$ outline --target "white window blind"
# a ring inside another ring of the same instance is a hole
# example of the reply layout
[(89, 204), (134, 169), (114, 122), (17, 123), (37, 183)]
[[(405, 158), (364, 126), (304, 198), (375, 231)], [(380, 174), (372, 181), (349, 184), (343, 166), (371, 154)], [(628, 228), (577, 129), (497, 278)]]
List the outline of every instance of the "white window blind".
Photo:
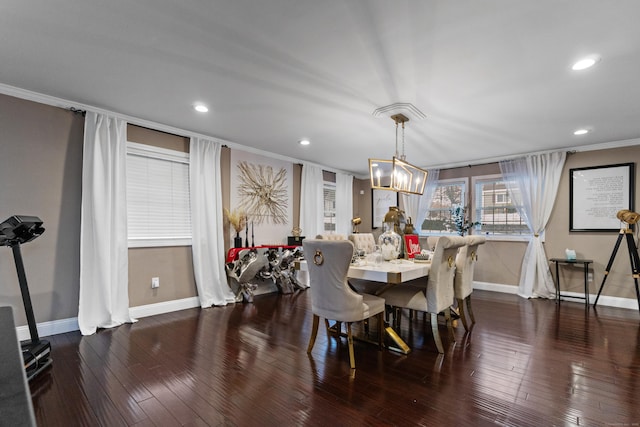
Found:
[(335, 183), (325, 181), (323, 184), (324, 215), (324, 232), (336, 232), (336, 223), (335, 219), (336, 213), (336, 204), (335, 199), (336, 187)]
[(189, 187), (189, 154), (136, 143), (128, 142), (127, 149), (127, 202), (129, 247), (166, 246), (191, 245), (191, 221)]

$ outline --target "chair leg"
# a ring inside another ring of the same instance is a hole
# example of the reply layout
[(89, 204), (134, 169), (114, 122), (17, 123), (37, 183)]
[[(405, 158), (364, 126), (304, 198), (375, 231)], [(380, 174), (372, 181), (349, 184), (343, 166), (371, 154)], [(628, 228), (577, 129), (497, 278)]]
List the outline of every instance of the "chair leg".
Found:
[(459, 312), (461, 320), (465, 330), (469, 332), (469, 327), (468, 322), (466, 317), (464, 303), (465, 301), (461, 299), (457, 299)]
[[(314, 314), (313, 317), (312, 331), (311, 334), (307, 350), (307, 353), (311, 353), (313, 346), (314, 346), (318, 330), (319, 322), (319, 316), (318, 316)], [(326, 318), (324, 322), (327, 322)]]
[(438, 324), (437, 313), (430, 313), (431, 321), (431, 326), (432, 332), (437, 349), (439, 353), (443, 354), (444, 352), (443, 348), (442, 343), (438, 329)]
[(382, 312), (377, 315), (378, 319), (377, 318), (378, 326), (378, 340), (379, 350), (383, 350), (383, 344), (384, 324), (384, 313)]
[(347, 331), (348, 345), (349, 351), (350, 365), (351, 369), (355, 369), (355, 360), (354, 353), (353, 340), (351, 327), (351, 323), (347, 321)]
[(474, 324), (476, 323), (473, 312), (471, 304), (471, 300), (470, 296), (471, 295), (467, 296), (466, 301), (468, 312), (472, 324)]
[(451, 341), (455, 341), (455, 336), (454, 334), (452, 320), (450, 310), (444, 310), (444, 315), (446, 323), (448, 329), (449, 337)]

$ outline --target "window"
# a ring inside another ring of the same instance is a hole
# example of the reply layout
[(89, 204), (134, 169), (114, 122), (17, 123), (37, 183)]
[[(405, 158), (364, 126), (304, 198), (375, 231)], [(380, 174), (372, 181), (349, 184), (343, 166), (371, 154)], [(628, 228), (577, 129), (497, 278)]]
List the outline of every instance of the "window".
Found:
[(131, 142), (127, 142), (127, 214), (129, 247), (172, 246), (191, 245), (191, 222), (189, 184), (189, 154)]
[(465, 206), (465, 198), (467, 179), (455, 179), (451, 180), (443, 180), (439, 181), (432, 200), (430, 208), (420, 230), (424, 233), (451, 234), (456, 234), (455, 228), (451, 216), (451, 210), (455, 205)]
[(324, 212), (324, 232), (336, 232), (336, 196), (336, 184), (332, 182), (324, 181), (323, 188)]
[(517, 206), (512, 201), (508, 194), (504, 179), (500, 176), (493, 176), (489, 177), (484, 177), (474, 178), (475, 210), (475, 215), (474, 220), (481, 222), (482, 224), (481, 228), (482, 232), (490, 235), (523, 235), (530, 234), (528, 227), (518, 213)]

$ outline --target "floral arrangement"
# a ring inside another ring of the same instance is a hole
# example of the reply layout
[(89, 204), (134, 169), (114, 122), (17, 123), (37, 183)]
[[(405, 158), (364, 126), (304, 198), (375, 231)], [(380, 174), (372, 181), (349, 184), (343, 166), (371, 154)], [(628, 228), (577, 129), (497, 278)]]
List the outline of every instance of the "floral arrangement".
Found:
[(451, 219), (455, 228), (457, 232), (460, 236), (464, 236), (470, 229), (478, 225), (482, 225), (481, 223), (476, 221), (474, 222), (469, 221), (469, 219), (466, 214), (466, 209), (459, 205), (455, 205), (450, 209), (451, 215)]
[(240, 233), (244, 229), (247, 224), (247, 218), (246, 213), (242, 209), (230, 211), (226, 208), (224, 208), (224, 214), (225, 222), (233, 227), (236, 233)]

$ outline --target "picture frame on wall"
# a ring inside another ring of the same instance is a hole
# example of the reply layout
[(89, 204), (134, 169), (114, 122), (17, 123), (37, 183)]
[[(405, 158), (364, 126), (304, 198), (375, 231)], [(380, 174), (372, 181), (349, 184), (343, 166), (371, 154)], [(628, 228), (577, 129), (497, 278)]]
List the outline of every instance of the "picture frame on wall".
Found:
[(398, 193), (394, 191), (386, 190), (372, 189), (372, 228), (375, 229), (382, 227), (386, 213), (388, 212), (390, 207), (395, 206), (399, 206), (399, 200)]
[(570, 169), (569, 183), (570, 187), (570, 197), (569, 210), (570, 222), (569, 227), (572, 232), (607, 232), (620, 231), (621, 223), (616, 215), (619, 210), (634, 210), (634, 203), (635, 163), (630, 163), (617, 164)]

